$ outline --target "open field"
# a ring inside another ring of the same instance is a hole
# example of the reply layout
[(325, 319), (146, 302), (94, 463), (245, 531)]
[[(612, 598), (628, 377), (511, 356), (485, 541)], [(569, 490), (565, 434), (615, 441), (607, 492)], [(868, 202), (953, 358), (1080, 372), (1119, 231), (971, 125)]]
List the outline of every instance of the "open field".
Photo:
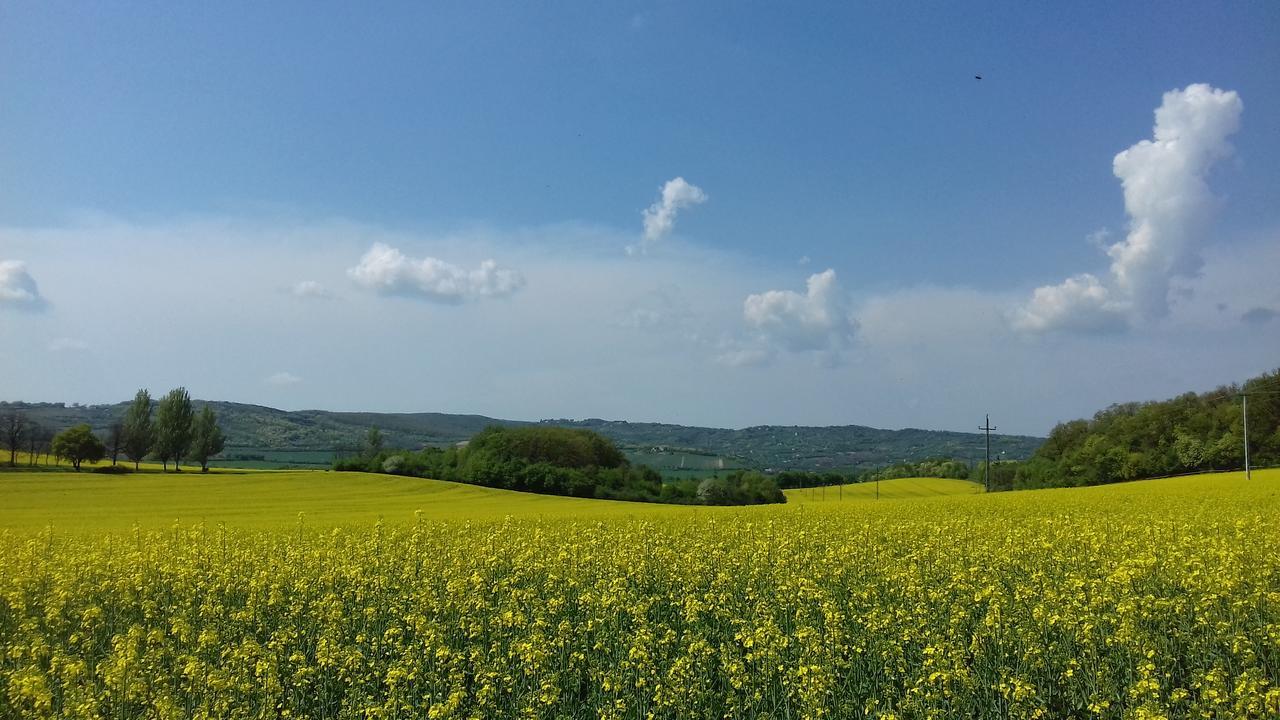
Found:
[[(51, 527), (57, 532), (91, 532), (128, 529), (136, 525), (147, 528), (202, 522), (248, 528), (264, 528), (296, 525), (302, 512), (304, 523), (319, 527), (376, 522), (401, 523), (417, 519), (501, 519), (507, 516), (530, 517), (648, 517), (673, 513), (726, 512), (720, 508), (697, 508), (573, 498), (514, 492), (442, 481), (376, 474), (309, 471), (248, 471), (214, 470), (207, 474), (188, 472), (180, 474), (142, 473), (117, 476), (68, 472), (0, 472), (0, 529), (29, 530)], [(912, 477), (881, 482), (881, 499), (970, 494), (981, 489), (966, 481)], [(790, 503), (873, 500), (873, 484), (822, 489), (787, 491)]]
[(90, 532), (171, 526), (175, 521), (182, 525), (223, 523), (236, 528), (292, 527), (300, 521), (318, 527), (384, 522), (404, 524), (416, 520), (501, 519), (507, 516), (535, 517), (644, 515), (692, 509), (515, 492), (434, 480), (378, 474), (311, 471), (243, 471), (219, 470), (204, 474), (192, 471), (179, 474), (144, 473), (116, 476), (85, 473), (0, 473), (0, 529), (38, 529), (51, 526), (57, 532)]
[(885, 499), (921, 498), (982, 493), (981, 486), (965, 480), (938, 478), (898, 478), (879, 482), (879, 487), (873, 482), (824, 487), (790, 489), (785, 492), (789, 503), (858, 502), (878, 498)]
[[(795, 497), (785, 506), (699, 509), (541, 497), (410, 479), (311, 472), (122, 477), (6, 473), (0, 482), (0, 717), (485, 717), (1046, 717), (1270, 717), (1280, 713), (1280, 552), (1280, 471), (1263, 471), (1247, 484), (1238, 472), (1092, 488), (1013, 493), (907, 496), (946, 488), (929, 480), (885, 481), (877, 503), (860, 487), (827, 490), (826, 502)], [(56, 520), (87, 515), (80, 527)]]

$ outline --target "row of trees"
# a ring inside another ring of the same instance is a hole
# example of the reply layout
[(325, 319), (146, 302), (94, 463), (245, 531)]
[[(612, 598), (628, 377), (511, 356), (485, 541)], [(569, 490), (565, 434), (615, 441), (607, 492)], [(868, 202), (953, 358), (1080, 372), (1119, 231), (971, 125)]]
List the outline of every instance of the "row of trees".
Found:
[(33, 462), (42, 454), (49, 451), (54, 434), (48, 429), (28, 421), (24, 414), (14, 409), (10, 409), (0, 414), (0, 442), (9, 453), (9, 466), (16, 465), (18, 452), (27, 450)]
[[(1251, 463), (1256, 466), (1280, 465), (1280, 369), (1254, 378), (1241, 385), (1224, 386), (1204, 394), (1188, 393), (1166, 401), (1112, 405), (1089, 420), (1075, 420), (1057, 425), (1042, 446), (1028, 461), (995, 463), (991, 470), (992, 489), (1023, 489), (1104, 484), (1136, 479), (1189, 473), (1241, 469), (1244, 461), (1244, 417), (1240, 394), (1248, 392), (1248, 423)], [(975, 469), (975, 479), (981, 480), (981, 466)]]
[(115, 467), (121, 454), (133, 461), (136, 470), (143, 459), (150, 457), (160, 461), (167, 472), (171, 461), (175, 472), (180, 472), (180, 462), (187, 460), (197, 462), (203, 472), (207, 472), (209, 460), (225, 449), (225, 437), (210, 406), (206, 404), (199, 413), (195, 412), (191, 398), (184, 387), (172, 389), (156, 404), (146, 389), (139, 390), (123, 415), (109, 425), (103, 438), (96, 435), (88, 424), (77, 425), (55, 434), (29, 421), (20, 410), (11, 408), (0, 417), (0, 440), (10, 452), (10, 465), (16, 465), (17, 453), (27, 449), (34, 464), (42, 451), (70, 461), (77, 472), (83, 462), (95, 462), (109, 457)]
[(972, 469), (970, 463), (962, 460), (942, 458), (933, 458), (915, 462), (907, 461), (864, 473), (859, 476), (860, 482), (918, 477), (970, 479)]
[(971, 472), (970, 464), (962, 460), (943, 458), (933, 458), (915, 462), (905, 461), (873, 470), (845, 473), (832, 471), (820, 472), (789, 470), (771, 476), (779, 487), (785, 489), (819, 487), (913, 477), (935, 477), (961, 479), (969, 479)]
[(748, 504), (786, 501), (774, 481), (758, 473), (742, 473), (699, 481), (664, 482), (660, 474), (648, 466), (632, 465), (612, 441), (590, 430), (542, 426), (513, 428), (488, 427), (462, 447), (428, 448), (418, 451), (385, 449), (380, 432), (375, 427), (366, 437), (364, 450), (359, 456), (339, 459), (333, 464), (336, 470), (364, 471), (426, 477), (506, 489), (549, 494), (638, 501), (693, 504)]

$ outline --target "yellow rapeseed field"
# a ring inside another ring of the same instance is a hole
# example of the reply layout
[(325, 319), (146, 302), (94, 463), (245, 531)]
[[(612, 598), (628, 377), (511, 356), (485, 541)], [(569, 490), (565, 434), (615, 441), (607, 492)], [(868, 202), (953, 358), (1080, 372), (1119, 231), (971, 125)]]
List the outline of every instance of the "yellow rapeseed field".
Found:
[[(29, 489), (5, 491), (0, 529), (0, 718), (1035, 718), (1276, 717), (1280, 712), (1280, 537), (1276, 529), (1280, 471), (1244, 478), (1230, 474), (1071, 490), (870, 499), (863, 488), (827, 491), (827, 500), (794, 492), (786, 506), (690, 509), (582, 501), (531, 509), (529, 496), (505, 496), (510, 516), (451, 514), (426, 493), (400, 492), (379, 522), (365, 503), (351, 517), (316, 512), (273, 524), (253, 523), (249, 514), (199, 522), (201, 507), (166, 525), (138, 508), (138, 527), (66, 527), (65, 515), (43, 528)], [(417, 500), (425, 505), (417, 516), (399, 510)], [(272, 518), (289, 496), (277, 493)], [(316, 507), (316, 490), (298, 506)], [(168, 482), (213, 482), (184, 476)]]

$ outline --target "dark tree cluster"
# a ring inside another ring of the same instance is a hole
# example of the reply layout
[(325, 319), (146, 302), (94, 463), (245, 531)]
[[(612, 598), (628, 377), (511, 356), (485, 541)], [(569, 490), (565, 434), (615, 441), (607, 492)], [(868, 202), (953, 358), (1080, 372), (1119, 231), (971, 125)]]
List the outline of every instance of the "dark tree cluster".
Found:
[(0, 447), (9, 453), (8, 465), (12, 467), (18, 465), (18, 453), (26, 452), (26, 465), (37, 466), (43, 456), (46, 465), (53, 450), (54, 431), (28, 419), (20, 409), (11, 406), (0, 410)]
[[(1199, 472), (1242, 469), (1244, 458), (1244, 422), (1240, 392), (1249, 392), (1248, 411), (1250, 458), (1252, 466), (1280, 466), (1280, 369), (1247, 381), (1244, 385), (1229, 385), (1204, 394), (1187, 393), (1167, 401), (1113, 405), (1088, 420), (1075, 420), (1057, 425), (1033, 458), (1023, 462), (992, 463), (992, 489), (1011, 489), (1095, 485), (1138, 479)], [(975, 468), (976, 478), (981, 479), (982, 467)]]
[(970, 475), (969, 464), (961, 460), (942, 458), (936, 458), (915, 462), (903, 462), (876, 469), (856, 473), (784, 471), (771, 476), (779, 487), (785, 489), (820, 487), (914, 477), (935, 477), (959, 479), (967, 479)]
[(9, 453), (8, 465), (12, 467), (18, 465), (18, 453), (25, 452), (27, 456), (26, 464), (30, 466), (38, 465), (42, 456), (47, 464), (52, 453), (55, 434), (52, 430), (28, 419), (20, 408), (9, 406), (0, 410), (0, 447)]
[(787, 502), (785, 496), (774, 478), (755, 471), (737, 470), (724, 475), (707, 478), (696, 484), (695, 495), (699, 504), (712, 505), (747, 505), (781, 503)]
[(512, 428), (493, 426), (482, 431), (462, 447), (428, 448), (418, 451), (385, 449), (381, 433), (374, 427), (366, 437), (364, 451), (358, 456), (335, 460), (335, 470), (378, 472), (440, 479), (497, 488), (557, 495), (651, 502), (695, 504), (749, 504), (786, 501), (776, 484), (759, 473), (735, 473), (710, 483), (691, 481), (665, 482), (659, 473), (644, 465), (632, 465), (611, 440), (589, 430), (542, 426)]
[(29, 464), (36, 465), (42, 451), (58, 460), (66, 459), (78, 472), (83, 462), (95, 463), (107, 457), (111, 459), (111, 468), (125, 471), (116, 464), (121, 453), (133, 461), (135, 471), (143, 458), (152, 457), (161, 461), (165, 472), (172, 461), (174, 471), (179, 473), (181, 461), (197, 462), (206, 473), (209, 461), (224, 449), (225, 438), (212, 409), (206, 404), (198, 414), (194, 410), (190, 396), (184, 388), (175, 388), (154, 405), (148, 390), (139, 390), (122, 417), (115, 420), (108, 426), (103, 437), (99, 437), (88, 424), (79, 424), (55, 433), (28, 422), (20, 409), (10, 407), (0, 415), (0, 439), (10, 454), (10, 465), (16, 465), (18, 451), (27, 451)]
[(969, 479), (971, 475), (971, 469), (970, 464), (962, 460), (940, 458), (923, 460), (919, 462), (902, 462), (877, 470), (864, 473), (859, 476), (859, 481), (868, 482), (917, 477), (961, 479)]
[(857, 476), (833, 472), (824, 472), (826, 473), (792, 470), (787, 470), (770, 476), (779, 488), (786, 489), (832, 486), (847, 484), (859, 481)]

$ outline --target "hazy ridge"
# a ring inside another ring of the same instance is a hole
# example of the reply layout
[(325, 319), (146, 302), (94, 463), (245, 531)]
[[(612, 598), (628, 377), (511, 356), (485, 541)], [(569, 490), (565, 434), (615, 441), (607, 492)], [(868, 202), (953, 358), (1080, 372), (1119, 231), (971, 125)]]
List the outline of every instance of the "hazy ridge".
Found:
[[(770, 469), (872, 468), (896, 462), (934, 457), (977, 459), (984, 451), (984, 437), (979, 433), (912, 429), (890, 430), (861, 426), (792, 426), (768, 425), (734, 429), (596, 419), (547, 419), (539, 423), (592, 429), (614, 440), (632, 455), (668, 455), (685, 452), (726, 458), (726, 465)], [(388, 446), (417, 448), (428, 445), (444, 446), (464, 441), (489, 425), (524, 425), (533, 423), (471, 414), (347, 412), (316, 410), (288, 411), (242, 403), (210, 401), (228, 438), (223, 457), (227, 462), (263, 462), (276, 465), (314, 466), (327, 464), (334, 453), (354, 451), (369, 426), (381, 428)], [(23, 409), (31, 421), (55, 430), (84, 422), (101, 432), (123, 414), (127, 403), (108, 405), (67, 405), (60, 403), (0, 403)], [(1041, 437), (992, 435), (992, 455), (1014, 460), (1029, 457), (1043, 441)]]

